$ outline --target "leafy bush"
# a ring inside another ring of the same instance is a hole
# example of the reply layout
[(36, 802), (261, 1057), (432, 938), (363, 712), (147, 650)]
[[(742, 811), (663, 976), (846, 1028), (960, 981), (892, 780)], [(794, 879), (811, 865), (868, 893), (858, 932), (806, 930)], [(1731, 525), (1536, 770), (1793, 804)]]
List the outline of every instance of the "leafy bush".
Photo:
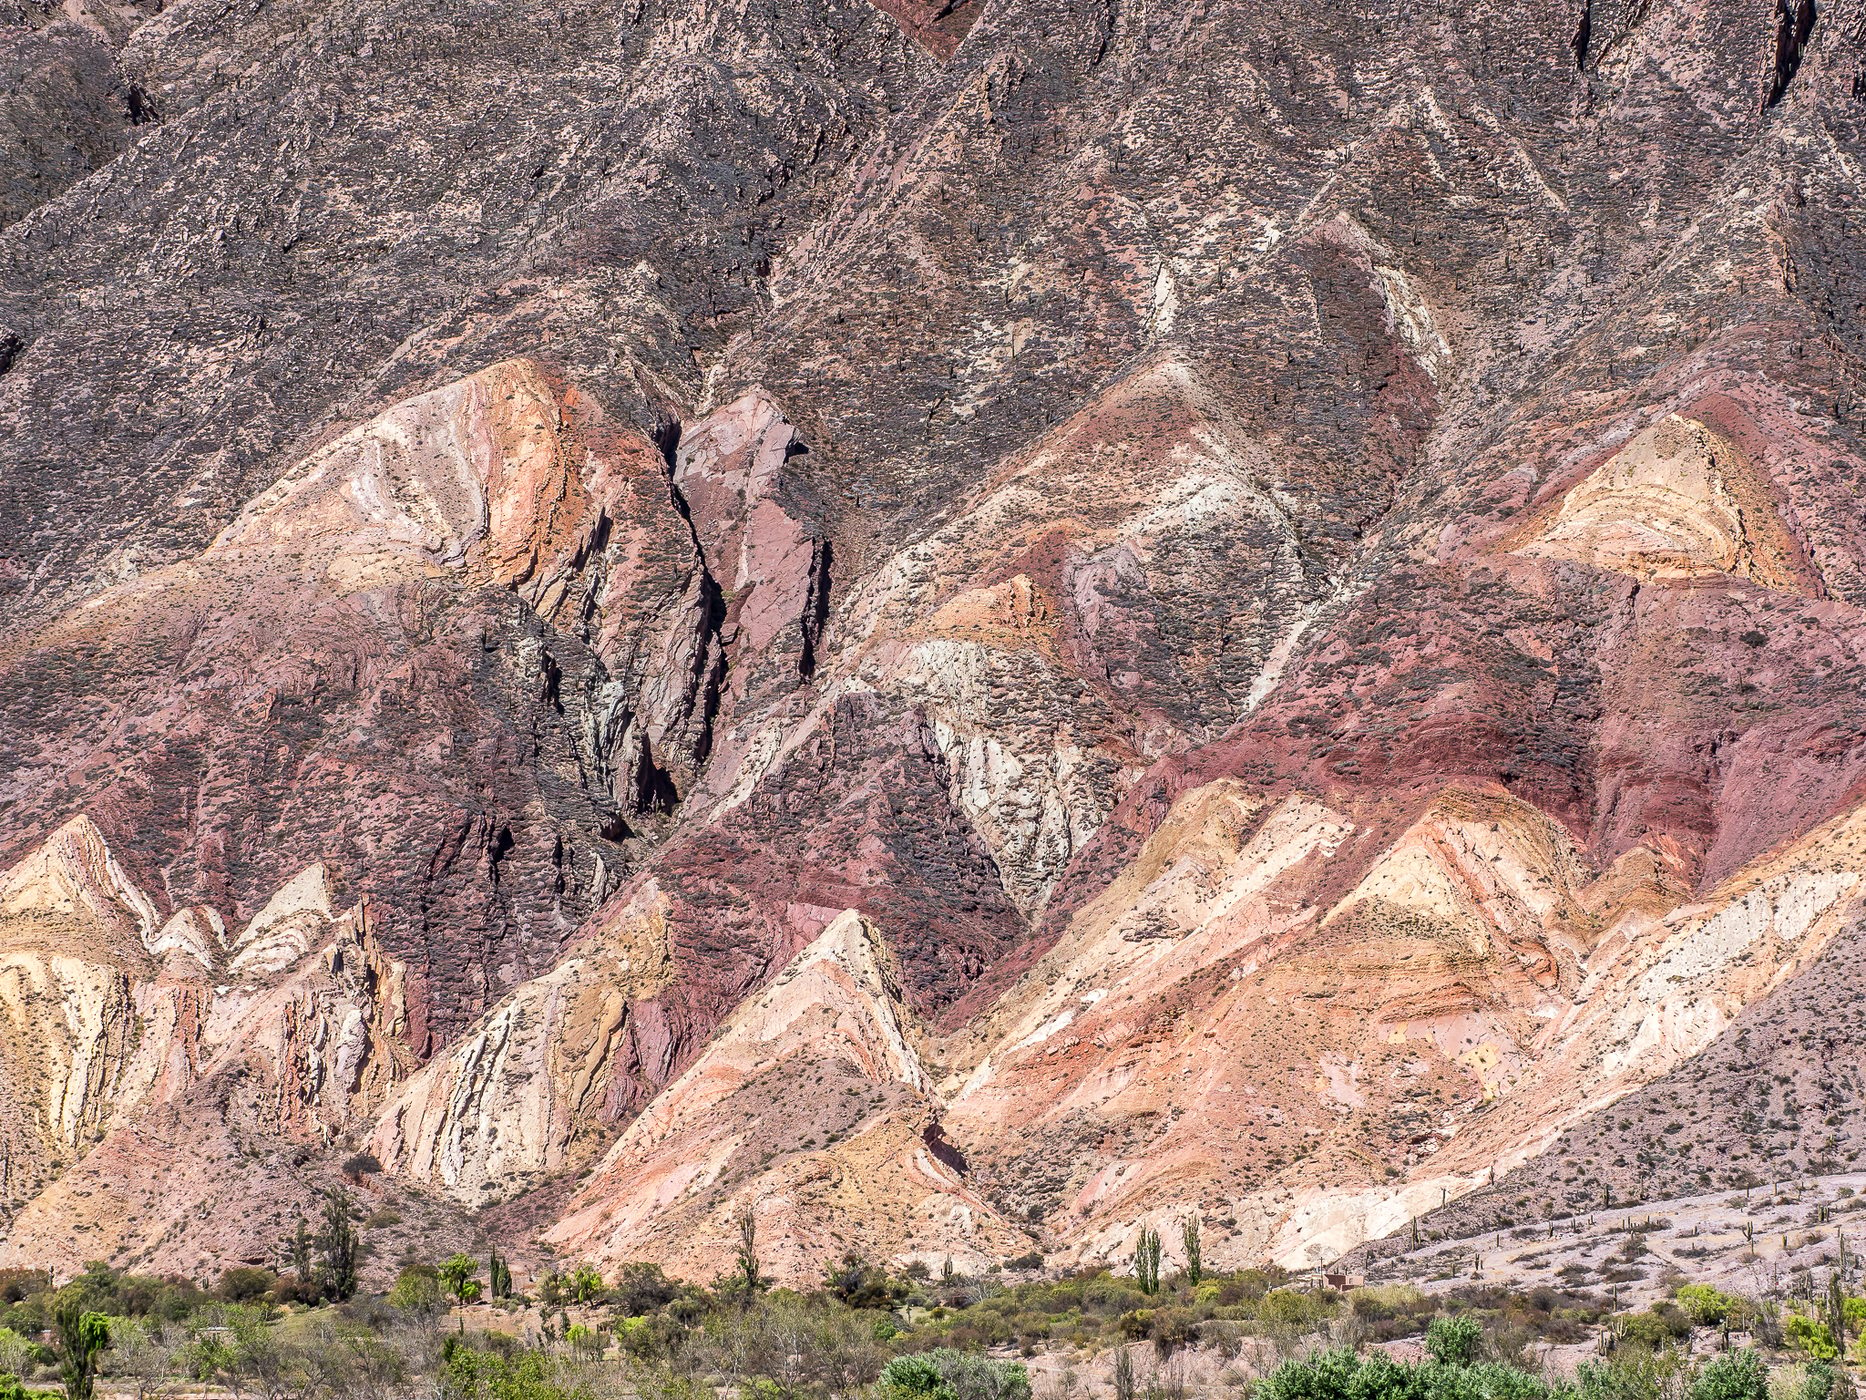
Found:
[(42, 1348), (19, 1333), (8, 1328), (0, 1328), (0, 1373), (24, 1375), (38, 1359)]
[(0, 1303), (10, 1304), (17, 1303), (36, 1293), (49, 1290), (51, 1282), (48, 1271), (37, 1269), (0, 1269)]
[(1104, 1274), (1086, 1281), (1082, 1294), (1084, 1303), (1116, 1313), (1124, 1312), (1147, 1306), (1150, 1300), (1128, 1281)]
[[(124, 1273), (101, 1263), (92, 1263), (59, 1294), (73, 1291), (82, 1296), (93, 1311), (114, 1316), (158, 1316), (168, 1320), (179, 1320), (206, 1303), (209, 1296), (187, 1280)], [(50, 1325), (51, 1296), (48, 1276), (38, 1271), (16, 1271), (1, 1276), (0, 1298), (16, 1303), (20, 1309), (7, 1323), (17, 1330), (38, 1331)], [(6, 1298), (14, 1286), (22, 1286), (36, 1281), (41, 1287), (17, 1300)]]
[(1783, 1333), (1788, 1344), (1817, 1360), (1832, 1360), (1838, 1357), (1838, 1348), (1827, 1324), (1799, 1311), (1791, 1311), (1783, 1320)]
[(560, 1378), (551, 1360), (533, 1351), (509, 1357), (494, 1351), (456, 1344), (445, 1347), (445, 1370), (450, 1392), (462, 1400), (591, 1400), (587, 1388)]
[(1689, 1334), (1692, 1324), (1689, 1314), (1682, 1308), (1662, 1302), (1642, 1313), (1625, 1315), (1614, 1320), (1616, 1332), (1621, 1341), (1658, 1350)]
[(1482, 1328), (1476, 1319), (1467, 1315), (1447, 1315), (1434, 1318), (1426, 1330), (1425, 1349), (1433, 1360), (1448, 1366), (1466, 1366), (1475, 1360), (1482, 1340)]
[(1675, 1291), (1676, 1303), (1696, 1326), (1721, 1326), (1735, 1318), (1742, 1306), (1742, 1300), (1705, 1284), (1684, 1284)]
[(416, 1264), (403, 1268), (387, 1296), (387, 1301), (394, 1307), (421, 1317), (430, 1317), (441, 1310), (444, 1305), (443, 1286), (437, 1269), (430, 1265)]
[(612, 1300), (629, 1317), (638, 1317), (654, 1311), (680, 1296), (681, 1286), (669, 1278), (658, 1263), (633, 1262), (623, 1265), (611, 1295)]
[(1458, 1364), (1433, 1360), (1416, 1366), (1398, 1362), (1380, 1350), (1361, 1356), (1344, 1348), (1324, 1351), (1303, 1360), (1284, 1362), (1259, 1383), (1252, 1400), (1549, 1400), (1550, 1390), (1543, 1381), (1515, 1368), (1494, 1363)]
[(895, 1358), (884, 1367), (880, 1381), (879, 1394), (883, 1400), (957, 1400), (956, 1392), (948, 1385), (936, 1364), (926, 1354)]
[(1288, 1289), (1275, 1289), (1262, 1295), (1257, 1304), (1257, 1316), (1267, 1322), (1303, 1325), (1311, 1325), (1332, 1313), (1334, 1309), (1334, 1296), (1323, 1292), (1304, 1292)]
[(272, 1270), (261, 1267), (235, 1267), (223, 1271), (216, 1289), (217, 1295), (229, 1302), (242, 1303), (253, 1302), (268, 1297), (278, 1282), (278, 1277)]
[(1413, 1285), (1394, 1284), (1364, 1287), (1353, 1290), (1347, 1296), (1350, 1309), (1357, 1318), (1373, 1321), (1435, 1312), (1435, 1302)]
[(923, 1354), (896, 1358), (881, 1370), (879, 1393), (883, 1400), (1031, 1400), (1031, 1388), (1026, 1368), (1020, 1363), (1003, 1362), (981, 1355), (942, 1348)]
[(1716, 1357), (1706, 1365), (1692, 1382), (1688, 1392), (1689, 1400), (1768, 1400), (1768, 1382), (1767, 1371), (1759, 1352), (1750, 1347)]
[(1842, 1377), (1835, 1367), (1827, 1362), (1815, 1361), (1807, 1365), (1797, 1400), (1833, 1400), (1842, 1394), (1851, 1395), (1851, 1386), (1843, 1381)]
[(1677, 1394), (1673, 1382), (1678, 1367), (1672, 1355), (1634, 1349), (1620, 1349), (1608, 1363), (1583, 1363), (1565, 1394), (1576, 1400), (1658, 1400)]
[(841, 1262), (825, 1270), (825, 1288), (848, 1306), (868, 1309), (889, 1309), (905, 1298), (911, 1290), (906, 1283), (890, 1278), (885, 1269), (872, 1265), (856, 1252), (845, 1253)]
[(1463, 1367), (1425, 1366), (1428, 1395), (1454, 1400), (1540, 1400), (1547, 1400), (1551, 1391), (1544, 1381), (1514, 1366), (1485, 1362)]
[(1304, 1359), (1284, 1362), (1260, 1381), (1253, 1394), (1253, 1400), (1366, 1400), (1407, 1394), (1400, 1376), (1410, 1371), (1379, 1351), (1362, 1358), (1347, 1348), (1326, 1350)]
[(1178, 1349), (1191, 1345), (1198, 1337), (1198, 1327), (1192, 1315), (1185, 1310), (1173, 1308), (1156, 1309), (1147, 1335), (1162, 1356), (1168, 1356)]

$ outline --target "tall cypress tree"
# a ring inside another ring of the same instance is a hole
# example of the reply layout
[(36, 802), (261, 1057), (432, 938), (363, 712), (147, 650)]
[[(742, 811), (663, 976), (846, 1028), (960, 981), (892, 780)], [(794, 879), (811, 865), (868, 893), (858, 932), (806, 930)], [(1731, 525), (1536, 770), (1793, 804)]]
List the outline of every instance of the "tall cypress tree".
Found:
[(351, 1200), (347, 1193), (339, 1188), (328, 1193), (319, 1230), (315, 1237), (320, 1286), (325, 1295), (333, 1301), (346, 1301), (356, 1293), (361, 1252), (359, 1235), (352, 1222)]

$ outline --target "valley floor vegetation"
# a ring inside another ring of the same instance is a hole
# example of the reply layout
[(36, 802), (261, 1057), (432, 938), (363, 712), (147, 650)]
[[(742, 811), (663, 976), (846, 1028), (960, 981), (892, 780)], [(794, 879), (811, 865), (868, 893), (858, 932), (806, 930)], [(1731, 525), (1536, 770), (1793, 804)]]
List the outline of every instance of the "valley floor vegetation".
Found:
[(897, 1274), (850, 1255), (807, 1290), (768, 1286), (749, 1230), (737, 1269), (706, 1287), (671, 1279), (655, 1264), (631, 1264), (607, 1276), (584, 1264), (549, 1273), (522, 1293), (499, 1255), (401, 1261), (392, 1285), (376, 1294), (359, 1286), (364, 1249), (348, 1202), (336, 1197), (316, 1228), (304, 1222), (282, 1248), (281, 1268), (230, 1268), (211, 1287), (95, 1266), (58, 1287), (42, 1272), (0, 1273), (0, 1400), (43, 1394), (70, 1397), (234, 1396), (239, 1400), (817, 1400), (1182, 1400), (1207, 1393), (1249, 1400), (1841, 1400), (1854, 1394), (1849, 1369), (1866, 1362), (1866, 1299), (1848, 1293), (1841, 1270), (1801, 1281), (1800, 1296), (1745, 1297), (1678, 1279), (1663, 1302), (1623, 1312), (1597, 1293), (1468, 1285), (1435, 1295), (1404, 1283), (1334, 1290), (1272, 1269), (1211, 1274), (1199, 1266), (1194, 1234), (1187, 1269), (1163, 1272), (1158, 1237), (1143, 1233), (1129, 1274), (1098, 1270), (1046, 1277), (1034, 1256), (977, 1277), (917, 1267)]

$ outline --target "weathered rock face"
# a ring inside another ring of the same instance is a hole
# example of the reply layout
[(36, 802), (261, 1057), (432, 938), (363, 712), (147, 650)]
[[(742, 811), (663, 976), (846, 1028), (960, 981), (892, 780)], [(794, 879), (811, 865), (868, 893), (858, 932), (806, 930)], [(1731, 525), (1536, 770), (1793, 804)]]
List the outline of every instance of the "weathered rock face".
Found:
[(1866, 794), (1866, 538), (1858, 498), (1860, 33), (1844, 5), (1784, 30), (1764, 5), (1337, 4), (1324, 24), (1263, 0), (1182, 8), (1013, 0), (431, 6), (310, 0), (235, 10), (184, 0), (1, 14), (0, 323), (0, 955), (0, 1178), (9, 1260), (121, 1257), (198, 1270), (263, 1252), (351, 1151), (378, 1156), (400, 1213), (437, 1239), (473, 1220), (511, 1243), (716, 1270), (749, 1207), (778, 1273), (804, 1279), (848, 1243), (891, 1257), (1121, 1256), (1138, 1224), (1202, 1212), (1214, 1258), (1320, 1260), (1453, 1194), (1602, 1157), (1619, 1104), (1712, 1071), (1783, 997), (1843, 998)]
[(1562, 498), (1548, 520), (1519, 550), (1539, 557), (1570, 559), (1593, 567), (1621, 572), (1645, 581), (1679, 581), (1733, 574), (1774, 589), (1795, 587), (1798, 547), (1776, 514), (1767, 493), (1736, 448), (1704, 425), (1674, 416), (1643, 431)]
[(854, 911), (844, 911), (765, 989), (739, 1006), (703, 1052), (628, 1127), (575, 1196), (545, 1241), (573, 1254), (612, 1264), (646, 1257), (704, 1277), (729, 1272), (747, 1215), (765, 1244), (763, 1260), (779, 1277), (803, 1277), (846, 1252), (976, 1267), (1022, 1251), (1029, 1241), (965, 1184), (963, 1162), (944, 1140), (920, 1052), (921, 1032), (901, 997), (879, 934)]
[[(148, 876), (249, 921), (235, 940), (235, 969), (279, 970), (281, 958), (305, 952), (288, 908), (258, 909), (303, 856), (347, 874), (381, 912), (383, 936), (417, 967), (416, 1043), (450, 1033), (512, 981), (549, 966), (580, 918), (602, 899), (638, 822), (654, 810), (658, 763), (692, 762), (706, 740), (702, 677), (713, 640), (705, 576), (667, 488), (661, 454), (641, 436), (609, 431), (574, 392), (555, 388), (532, 361), (510, 361), (408, 400), (314, 453), (253, 500), (194, 559), (141, 573), (23, 637), (0, 660), (8, 680), (6, 798), (20, 817), (77, 806), (133, 840)], [(59, 708), (68, 676), (108, 655), (84, 715)], [(284, 899), (329, 906), (326, 873)]]
[[(636, 1062), (656, 1063), (656, 1026), (641, 1004), (651, 1002), (672, 980), (665, 901), (651, 883), (605, 921), (595, 940), (544, 977), (526, 984), (498, 1009), (406, 1083), (382, 1113), (371, 1144), (383, 1163), (475, 1207), (585, 1163), (603, 1143), (591, 1134), (617, 1114), (610, 1100), (614, 1064), (626, 1053)], [(665, 1072), (666, 1048), (660, 1046), (661, 1069)]]
[(9, 97), (0, 114), (0, 228), (9, 225), (103, 165), (129, 145), (137, 128), (156, 117), (149, 96), (115, 65), (121, 44), (161, 6), (138, 1), (72, 0), (55, 5), (42, 0), (26, 0), (0, 13), (0, 78)]
[[(242, 1228), (182, 1238), (189, 1209), (253, 1193), (265, 1173), (199, 1174), (185, 1164), (246, 1155), (243, 1140), (331, 1147), (418, 1063), (410, 1045), (407, 967), (384, 956), (371, 931), (367, 906), (335, 911), (322, 868), (312, 866), (286, 885), (235, 935), (213, 909), (185, 907), (158, 929), (150, 897), (128, 880), (93, 823), (80, 816), (0, 879), (0, 1011), (4, 1011), (7, 1109), (0, 1202), (10, 1225), (3, 1257), (76, 1268), (100, 1249), (183, 1269), (252, 1248)], [(118, 1178), (104, 1164), (136, 1156), (152, 1127), (180, 1157), (155, 1176)], [(314, 1195), (307, 1180), (263, 1212), (268, 1221), (289, 1201), (309, 1202)]]
[(1683, 902), (1659, 852), (1593, 877), (1563, 830), (1534, 809), (1500, 795), (1447, 790), (1406, 816), (1375, 810), (1358, 820), (1300, 794), (1276, 802), (1222, 781), (1184, 796), (1126, 873), (1074, 918), (1067, 934), (957, 1050), (949, 1122), (1000, 1191), (1034, 1206), (1091, 1258), (1125, 1254), (1136, 1218), (1164, 1223), (1203, 1210), (1215, 1257), (1314, 1265), (1406, 1222), (1444, 1189), (1456, 1192), (1535, 1153), (1561, 1129), (1705, 1048), (1741, 1008), (1805, 968), (1857, 916), (1866, 870), (1857, 814), (1837, 820), (1695, 900)]

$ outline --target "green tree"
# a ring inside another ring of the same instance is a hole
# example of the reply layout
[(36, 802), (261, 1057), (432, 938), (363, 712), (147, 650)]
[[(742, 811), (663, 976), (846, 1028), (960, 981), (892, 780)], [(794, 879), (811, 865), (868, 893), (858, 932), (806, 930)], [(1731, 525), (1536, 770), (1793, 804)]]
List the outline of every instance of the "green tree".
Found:
[(54, 1309), (54, 1337), (61, 1377), (68, 1400), (91, 1400), (99, 1356), (110, 1343), (109, 1327), (105, 1316), (88, 1308), (88, 1300), (81, 1290), (67, 1289)]
[(1134, 1254), (1134, 1272), (1139, 1287), (1144, 1294), (1152, 1295), (1158, 1293), (1162, 1252), (1162, 1243), (1158, 1232), (1144, 1225), (1140, 1232)]
[(1476, 1360), (1482, 1336), (1481, 1327), (1475, 1318), (1461, 1314), (1436, 1316), (1428, 1326), (1425, 1341), (1426, 1352), (1434, 1361), (1450, 1366), (1467, 1366)]
[(300, 1213), (296, 1218), (293, 1233), (284, 1240), (282, 1248), (286, 1264), (299, 1282), (308, 1284), (313, 1281), (315, 1268), (314, 1241), (306, 1218)]
[(576, 1266), (567, 1277), (566, 1286), (572, 1300), (579, 1305), (591, 1303), (604, 1292), (604, 1284), (601, 1274), (594, 1266), (584, 1263)]
[(10, 1373), (0, 1373), (0, 1400), (29, 1400), (28, 1392), (24, 1389), (17, 1375)]
[(1760, 1353), (1751, 1347), (1718, 1356), (1703, 1367), (1691, 1384), (1688, 1392), (1689, 1400), (1768, 1400), (1768, 1379), (1767, 1370)]
[(489, 1295), (496, 1300), (512, 1297), (512, 1276), (508, 1263), (495, 1251), (489, 1254), (488, 1265)]
[(737, 1220), (740, 1241), (736, 1256), (734, 1280), (748, 1295), (760, 1289), (763, 1283), (757, 1252), (757, 1220), (754, 1206), (748, 1204), (740, 1213)]
[(1181, 1226), (1182, 1241), (1186, 1260), (1185, 1274), (1189, 1283), (1196, 1286), (1203, 1280), (1202, 1253), (1199, 1217), (1195, 1214), (1186, 1217)]
[(348, 1193), (339, 1188), (328, 1193), (319, 1230), (314, 1237), (320, 1287), (326, 1296), (336, 1301), (346, 1301), (356, 1293), (361, 1253), (360, 1237), (352, 1222), (352, 1205)]
[(388, 1301), (393, 1306), (422, 1318), (431, 1318), (441, 1310), (443, 1303), (443, 1290), (438, 1272), (432, 1265), (416, 1264), (402, 1268), (388, 1295)]
[(468, 1285), (472, 1286), (475, 1298), (478, 1292), (476, 1276), (479, 1266), (475, 1259), (463, 1253), (456, 1253), (445, 1260), (438, 1266), (437, 1273), (440, 1282), (457, 1301), (463, 1304), (471, 1300), (467, 1297)]

